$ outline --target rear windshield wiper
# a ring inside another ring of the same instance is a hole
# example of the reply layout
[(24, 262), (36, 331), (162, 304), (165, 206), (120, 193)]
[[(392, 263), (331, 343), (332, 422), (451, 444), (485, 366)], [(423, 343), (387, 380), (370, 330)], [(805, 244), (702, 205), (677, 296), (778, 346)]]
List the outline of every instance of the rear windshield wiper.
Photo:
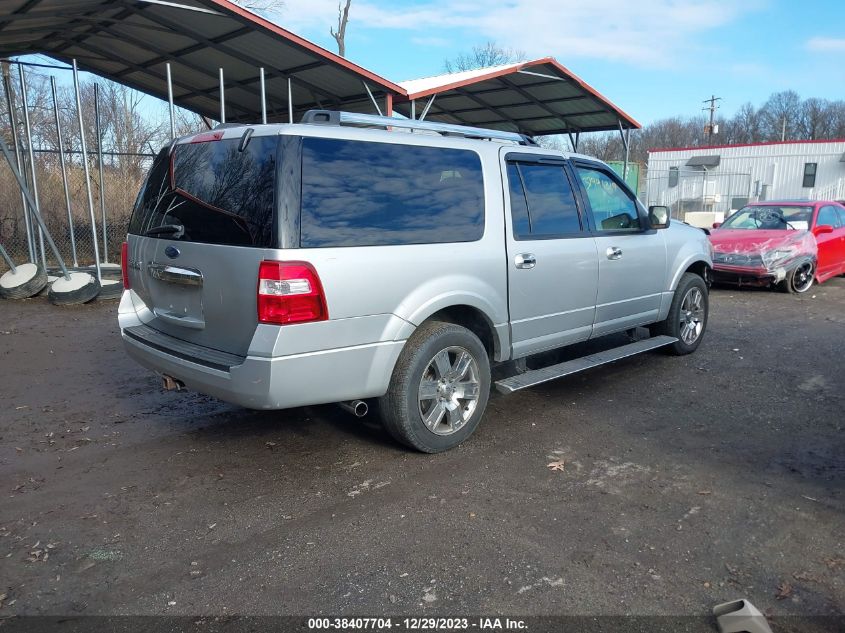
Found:
[(149, 229), (143, 234), (146, 236), (171, 235), (175, 239), (179, 239), (184, 235), (185, 229), (183, 225), (179, 224), (166, 224)]

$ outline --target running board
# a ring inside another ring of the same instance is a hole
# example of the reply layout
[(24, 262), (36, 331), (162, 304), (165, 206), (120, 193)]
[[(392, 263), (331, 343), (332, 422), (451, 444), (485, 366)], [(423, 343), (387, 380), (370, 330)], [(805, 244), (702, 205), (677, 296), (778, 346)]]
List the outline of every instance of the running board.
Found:
[(662, 335), (652, 337), (607, 350), (540, 369), (530, 371), (497, 381), (495, 385), (499, 392), (507, 394), (572, 374), (675, 343), (679, 339), (669, 336)]

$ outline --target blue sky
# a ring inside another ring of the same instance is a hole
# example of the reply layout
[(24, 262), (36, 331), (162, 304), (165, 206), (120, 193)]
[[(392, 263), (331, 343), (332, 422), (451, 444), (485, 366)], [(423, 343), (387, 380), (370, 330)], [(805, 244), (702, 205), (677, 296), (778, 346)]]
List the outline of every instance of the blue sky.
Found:
[[(771, 92), (793, 88), (802, 96), (845, 100), (845, 0), (811, 0), (800, 3), (790, 0), (488, 0), (484, 2), (461, 0), (353, 0), (346, 40), (347, 58), (394, 81), (442, 74), (444, 61), (492, 39), (502, 46), (524, 51), (529, 59), (552, 55), (643, 124), (666, 116), (699, 114), (702, 100), (713, 94), (723, 97), (721, 113), (729, 116), (747, 100), (759, 106)], [(267, 16), (283, 26), (333, 51), (337, 48), (328, 31), (337, 16), (337, 0), (287, 0), (281, 12)]]

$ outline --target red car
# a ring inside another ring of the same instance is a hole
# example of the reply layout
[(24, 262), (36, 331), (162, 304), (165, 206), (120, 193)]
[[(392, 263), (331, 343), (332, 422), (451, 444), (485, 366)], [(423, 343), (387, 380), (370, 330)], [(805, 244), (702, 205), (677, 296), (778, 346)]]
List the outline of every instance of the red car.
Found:
[(739, 285), (778, 286), (785, 291), (793, 293), (807, 292), (815, 280), (821, 283), (837, 275), (845, 274), (845, 205), (831, 201), (764, 201), (750, 204), (733, 214), (723, 224), (715, 224), (710, 236), (714, 252), (714, 281)]

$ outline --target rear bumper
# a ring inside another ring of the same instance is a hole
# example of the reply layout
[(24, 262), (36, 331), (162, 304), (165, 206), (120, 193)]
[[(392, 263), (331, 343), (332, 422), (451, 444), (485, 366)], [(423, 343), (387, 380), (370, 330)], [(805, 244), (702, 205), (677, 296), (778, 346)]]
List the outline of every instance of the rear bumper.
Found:
[(141, 336), (145, 328), (133, 311), (120, 314), (121, 334), (127, 354), (141, 365), (158, 373), (171, 376), (183, 382), (186, 388), (252, 409), (279, 409), (380, 396), (386, 392), (393, 367), (405, 341), (391, 341), (275, 357), (236, 356), (205, 350), (160, 333), (147, 337)]

